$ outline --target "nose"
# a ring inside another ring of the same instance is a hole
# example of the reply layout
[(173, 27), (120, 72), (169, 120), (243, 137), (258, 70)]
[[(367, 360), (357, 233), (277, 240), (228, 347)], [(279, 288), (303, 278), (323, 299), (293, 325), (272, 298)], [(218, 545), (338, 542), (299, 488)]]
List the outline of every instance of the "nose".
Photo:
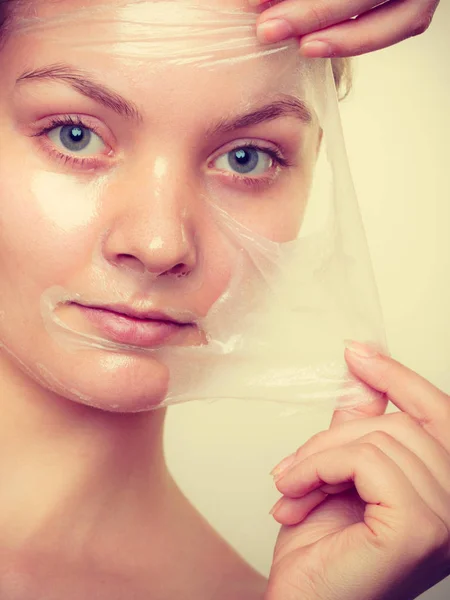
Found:
[(141, 169), (137, 172), (120, 175), (108, 194), (111, 204), (114, 208), (107, 234), (104, 240), (103, 251), (105, 258), (116, 267), (125, 267), (140, 273), (146, 272), (155, 276), (166, 274), (187, 275), (195, 269), (198, 257), (198, 250), (196, 244), (196, 212), (199, 208), (198, 194), (189, 183), (188, 179), (179, 172), (175, 174), (173, 169), (163, 169), (160, 165)]

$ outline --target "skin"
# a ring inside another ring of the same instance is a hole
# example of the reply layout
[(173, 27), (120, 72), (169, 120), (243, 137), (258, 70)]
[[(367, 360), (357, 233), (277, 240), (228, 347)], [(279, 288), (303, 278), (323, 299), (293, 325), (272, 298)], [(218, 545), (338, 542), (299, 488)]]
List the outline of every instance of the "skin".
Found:
[(439, 4), (439, 0), (389, 0), (382, 2), (378, 0), (324, 0), (320, 2), (313, 0), (282, 0), (278, 2), (269, 2), (265, 0), (250, 0), (251, 5), (260, 7), (263, 12), (258, 20), (258, 35), (261, 42), (271, 43), (292, 37), (299, 38), (299, 51), (306, 57), (344, 57), (355, 56), (387, 47), (414, 36), (424, 33), (430, 25), (434, 14)]
[[(199, 191), (209, 190), (239, 221), (272, 240), (285, 241), (294, 237), (302, 218), (301, 202), (282, 213), (273, 201), (281, 189), (266, 188), (256, 211), (250, 203), (239, 203), (239, 212), (233, 212), (234, 200), (242, 199), (243, 190), (234, 190), (221, 169), (208, 167), (216, 150), (248, 137), (266, 140), (283, 133), (298, 150), (303, 139), (302, 156), (310, 158), (302, 180), (308, 181), (317, 149), (318, 130), (306, 135), (304, 126), (291, 118), (209, 142), (187, 172), (186, 166), (207, 124), (230, 112), (241, 112), (275, 89), (296, 92), (291, 80), (274, 81), (262, 76), (256, 89), (248, 89), (249, 78), (240, 70), (239, 79), (246, 82), (243, 106), (236, 106), (228, 91), (239, 89), (239, 82), (224, 89), (197, 75), (195, 96), (174, 93), (192, 80), (190, 72), (166, 71), (166, 80), (158, 79), (159, 101), (154, 99), (151, 77), (142, 71), (144, 60), (125, 61), (112, 53), (71, 51), (70, 39), (79, 42), (81, 29), (76, 22), (64, 26), (63, 36), (53, 45), (27, 31), (26, 37), (12, 36), (1, 52), (0, 133), (10, 152), (0, 163), (0, 196), (2, 200), (0, 255), (9, 259), (0, 263), (1, 310), (9, 317), (0, 323), (4, 347), (0, 359), (3, 411), (0, 428), (1, 456), (0, 529), (2, 533), (0, 580), (2, 597), (18, 600), (36, 598), (77, 600), (81, 597), (113, 600), (126, 598), (168, 600), (179, 598), (261, 600), (267, 583), (229, 548), (186, 500), (167, 471), (161, 444), (165, 411), (135, 412), (161, 400), (168, 386), (164, 364), (134, 356), (106, 357), (100, 352), (68, 358), (51, 340), (40, 321), (39, 298), (55, 282), (74, 288), (92, 281), (92, 256), (100, 257), (100, 266), (113, 271), (121, 283), (124, 271), (141, 294), (146, 274), (170, 276), (179, 263), (195, 273), (199, 253), (207, 257), (203, 285), (192, 288), (190, 309), (206, 313), (226, 286), (232, 258), (225, 238), (214, 255), (206, 256), (215, 219), (198, 203)], [(114, 162), (107, 174), (75, 173), (50, 159), (36, 139), (36, 121), (59, 112), (88, 115), (114, 138)], [(23, 70), (43, 66), (29, 61), (59, 62), (62, 56), (106, 82), (139, 107), (144, 117), (138, 128), (55, 82), (15, 84)], [(171, 127), (186, 134), (181, 140), (162, 127), (155, 136), (154, 125), (167, 123), (168, 97), (180, 110), (170, 112)], [(71, 4), (37, 2), (39, 15), (51, 18)], [(267, 593), (284, 600), (283, 580), (272, 574)], [(74, 326), (89, 328), (69, 306), (60, 315)], [(289, 198), (292, 181), (298, 189), (299, 172), (295, 178), (281, 177), (276, 181)], [(157, 229), (165, 243), (151, 247)], [(63, 196), (67, 203), (63, 212), (58, 201)], [(158, 138), (158, 147), (151, 146), (152, 135)], [(215, 113), (205, 115), (205, 107), (214, 108)], [(187, 132), (185, 114), (191, 116)], [(148, 211), (148, 197), (151, 201), (151, 220)], [(36, 372), (36, 364), (46, 367)]]
[[(450, 425), (450, 398), (417, 374), (390, 358), (359, 344), (351, 344), (345, 355), (350, 371), (373, 389), (384, 392), (385, 398), (359, 410), (335, 412), (329, 430), (317, 434), (273, 469), (276, 487), (283, 495), (270, 512), (282, 526), (276, 546), (265, 600), (411, 600), (450, 574), (450, 446), (447, 438)], [(386, 1), (356, 0), (352, 2), (329, 0), (324, 2), (289, 0), (269, 4), (255, 0), (262, 13), (258, 19), (258, 35), (261, 42), (271, 42), (292, 37), (299, 40), (300, 53), (309, 57), (353, 56), (380, 49), (426, 31), (439, 4), (437, 0)], [(401, 412), (384, 416), (387, 400), (391, 400)]]
[[(3, 79), (1, 134), (12, 153), (0, 166), (1, 196), (10, 200), (2, 214), (2, 255), (10, 257), (1, 267), (3, 285), (0, 300), (3, 313), (8, 316), (0, 326), (2, 341), (13, 356), (57, 394), (101, 408), (134, 411), (152, 408), (165, 398), (170, 373), (161, 360), (136, 353), (106, 353), (102, 350), (67, 354), (47, 333), (40, 317), (40, 297), (55, 284), (104, 304), (121, 302), (205, 317), (228, 288), (239, 251), (231, 235), (225, 231), (213, 208), (217, 206), (256, 234), (280, 243), (296, 237), (301, 221), (319, 141), (318, 127), (289, 116), (219, 134), (206, 133), (226, 116), (232, 121), (261, 107), (261, 97), (271, 102), (282, 94), (298, 95), (300, 85), (294, 68), (284, 68), (280, 55), (261, 61), (261, 76), (252, 78), (252, 61), (243, 64), (224, 79), (223, 70), (171, 65), (148, 67), (149, 56), (133, 56), (133, 46), (112, 53), (109, 46), (91, 45), (91, 39), (119, 36), (118, 19), (132, 17), (133, 5), (125, 15), (110, 8), (108, 32), (103, 24), (90, 25), (89, 36), (83, 39), (82, 12), (68, 22), (43, 32), (30, 30), (11, 35), (0, 56)], [(22, 75), (61, 63), (62, 58), (85, 76), (107, 85), (132, 103), (142, 115), (139, 120), (122, 117), (69, 88), (66, 81)], [(62, 148), (41, 130), (54, 126), (54, 118), (69, 113), (89, 127), (104, 141), (92, 157), (84, 156), (82, 166), (55, 155)], [(222, 164), (228, 152), (253, 140), (264, 148), (260, 152), (272, 166), (251, 178), (253, 188)], [(76, 306), (58, 306), (58, 316), (72, 329), (93, 333)], [(38, 4), (47, 20), (68, 8), (64, 3)], [(202, 342), (190, 328), (174, 341), (182, 347)], [(268, 155), (268, 150), (282, 152), (292, 166), (282, 168)], [(186, 93), (194, 76), (198, 84), (195, 93)], [(279, 211), (279, 197), (286, 198), (285, 211)], [(280, 72), (274, 81), (268, 78), (270, 72)], [(141, 102), (151, 96), (152, 103)], [(174, 133), (184, 131), (181, 139)], [(79, 46), (88, 41), (88, 49)], [(192, 117), (186, 122), (186, 110)]]
[[(132, 352), (112, 353), (100, 350), (70, 352), (54, 340), (45, 328), (40, 313), (40, 297), (55, 284), (109, 302), (151, 300), (155, 306), (205, 314), (226, 289), (237, 251), (205, 197), (259, 235), (280, 243), (294, 238), (299, 227), (319, 142), (319, 129), (291, 115), (214, 135), (205, 133), (225, 117), (233, 120), (261, 107), (261, 98), (271, 102), (280, 92), (298, 95), (297, 54), (293, 48), (290, 62), (275, 56), (261, 63), (261, 77), (254, 78), (252, 61), (234, 68), (225, 87), (222, 72), (175, 65), (151, 68), (148, 55), (115, 52), (92, 42), (119, 38), (118, 14), (107, 1), (101, 2), (108, 25), (81, 22), (79, 17), (45, 31), (13, 29), (0, 52), (0, 135), (8, 153), (0, 163), (0, 281), (1, 397), (3, 412), (0, 426), (2, 490), (0, 494), (0, 588), (2, 598), (20, 600), (33, 598), (121, 600), (125, 598), (168, 600), (183, 597), (203, 599), (261, 599), (266, 583), (212, 529), (183, 496), (166, 468), (162, 444), (165, 410), (149, 411), (165, 397), (168, 375), (164, 362)], [(75, 91), (66, 81), (20, 76), (63, 61), (119, 94), (142, 114), (139, 120), (129, 119)], [(268, 168), (253, 177), (260, 186), (246, 186), (223, 165), (226, 154), (247, 140), (287, 152), (294, 166), (282, 168), (267, 160)], [(49, 129), (54, 117), (68, 114), (82, 117), (102, 139), (86, 157), (88, 169), (60, 157), (62, 145)], [(32, 9), (47, 22), (77, 6), (77, 2), (34, 2)], [(91, 334), (91, 326), (72, 305), (58, 307), (58, 316), (73, 328)], [(178, 346), (198, 343), (198, 339), (177, 339)], [(286, 197), (286, 212), (279, 211), (279, 196)], [(83, 51), (78, 44), (87, 40), (90, 44)], [(176, 278), (180, 267), (188, 276)]]
[[(448, 435), (450, 424), (450, 397), (409, 369), (369, 347), (354, 343), (346, 349), (346, 359), (352, 373), (372, 388), (384, 393), (384, 397), (368, 406), (357, 410), (336, 412), (329, 430), (317, 434), (273, 470), (276, 487), (283, 495), (272, 510), (274, 518), (282, 525), (276, 547), (265, 600), (412, 600), (450, 574), (450, 447)], [(400, 410), (396, 413), (384, 415), (387, 398)]]

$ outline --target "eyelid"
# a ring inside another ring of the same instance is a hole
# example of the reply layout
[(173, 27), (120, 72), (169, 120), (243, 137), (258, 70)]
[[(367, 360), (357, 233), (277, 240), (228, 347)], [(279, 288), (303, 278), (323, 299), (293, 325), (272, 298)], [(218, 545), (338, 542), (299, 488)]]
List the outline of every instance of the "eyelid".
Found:
[[(59, 125), (49, 130), (45, 134), (49, 141), (62, 153), (66, 152), (73, 153), (74, 157), (83, 158), (94, 157), (104, 153), (104, 152), (107, 147), (105, 143), (101, 137), (91, 129), (76, 124), (76, 127), (82, 129), (89, 132), (89, 137), (87, 146), (78, 150), (72, 150), (69, 148), (64, 147), (61, 137), (62, 132), (64, 128), (69, 127), (72, 131), (75, 127), (72, 125)], [(93, 144), (95, 149), (97, 145), (97, 150), (88, 147)]]
[[(255, 147), (246, 145), (248, 146), (238, 146), (237, 149), (227, 153), (223, 153), (214, 159), (213, 164), (216, 169), (220, 171), (224, 171), (228, 172), (228, 165), (230, 168), (230, 173), (234, 173), (241, 176), (256, 177), (260, 177), (267, 174), (275, 166), (279, 165), (279, 160), (274, 156), (274, 152), (269, 150), (265, 151)], [(257, 162), (252, 171), (240, 173), (238, 171), (234, 171), (229, 161), (230, 154), (236, 154), (239, 149), (243, 149), (247, 155), (248, 151), (256, 152), (258, 156)], [(223, 161), (227, 164), (218, 164)]]
[[(108, 169), (114, 165), (115, 151), (109, 141), (114, 137), (110, 131), (101, 121), (85, 115), (75, 114), (56, 114), (37, 121), (31, 125), (33, 132), (31, 136), (37, 138), (37, 145), (39, 150), (48, 159), (67, 168), (80, 172), (92, 173)], [(96, 153), (81, 155), (61, 147), (52, 140), (49, 133), (59, 128), (70, 125), (78, 126), (88, 129), (100, 139), (104, 148)]]
[[(295, 166), (295, 160), (293, 163), (290, 156), (277, 144), (271, 144), (264, 140), (252, 138), (247, 138), (233, 141), (225, 144), (215, 151), (208, 161), (207, 166), (212, 172), (214, 176), (235, 191), (245, 193), (253, 192), (256, 193), (262, 193), (275, 183), (281, 174), (289, 168)], [(240, 148), (251, 148), (259, 152), (265, 153), (270, 157), (271, 163), (271, 167), (261, 174), (239, 174), (231, 171), (215, 168), (216, 161), (223, 156)]]
[(242, 138), (227, 143), (215, 150), (207, 161), (208, 167), (222, 155), (242, 147), (252, 147), (257, 150), (275, 153), (285, 160), (287, 161), (284, 150), (279, 145), (255, 138)]
[(99, 136), (109, 151), (109, 153), (114, 152), (114, 148), (117, 146), (117, 142), (110, 129), (105, 126), (102, 122), (95, 118), (90, 116), (77, 113), (58, 113), (50, 115), (31, 124), (31, 128), (33, 132), (33, 137), (37, 137), (46, 134), (57, 127), (71, 124), (80, 125), (92, 131)]

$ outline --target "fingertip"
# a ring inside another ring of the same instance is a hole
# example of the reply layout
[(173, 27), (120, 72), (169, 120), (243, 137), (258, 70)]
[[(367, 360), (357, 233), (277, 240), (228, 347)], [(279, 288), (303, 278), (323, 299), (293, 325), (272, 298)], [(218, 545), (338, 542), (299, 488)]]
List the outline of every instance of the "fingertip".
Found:
[(294, 498), (283, 496), (275, 505), (270, 513), (280, 525), (289, 526), (298, 525), (316, 508), (330, 495), (322, 489), (316, 489), (299, 498)]
[(363, 343), (352, 340), (345, 340), (345, 357), (351, 361), (355, 360), (366, 359), (373, 359), (381, 356), (379, 350), (373, 345), (369, 343)]
[(281, 506), (282, 505), (283, 497), (276, 502), (269, 512), (270, 515), (274, 516), (275, 519), (275, 514)]
[(330, 428), (334, 428), (347, 421), (382, 415), (386, 411), (388, 400), (384, 390), (378, 385), (374, 385), (375, 380), (379, 380), (379, 373), (384, 371), (383, 366), (387, 364), (384, 359), (392, 360), (380, 351), (380, 347), (370, 343), (362, 343), (351, 340), (345, 340), (345, 349), (344, 354), (349, 370), (349, 380), (343, 392), (342, 396), (337, 402), (330, 424)]
[(295, 452), (285, 458), (274, 467), (270, 473), (270, 474), (276, 481), (280, 477), (282, 473), (286, 471), (293, 463), (296, 457), (296, 453)]
[(280, 42), (292, 37), (295, 35), (293, 27), (287, 20), (279, 18), (274, 18), (264, 21), (259, 21), (257, 24), (256, 34), (258, 41), (262, 44), (271, 44)]
[(308, 58), (328, 58), (336, 56), (335, 49), (328, 42), (317, 40), (314, 40), (302, 43), (301, 42), (299, 50), (302, 55)]

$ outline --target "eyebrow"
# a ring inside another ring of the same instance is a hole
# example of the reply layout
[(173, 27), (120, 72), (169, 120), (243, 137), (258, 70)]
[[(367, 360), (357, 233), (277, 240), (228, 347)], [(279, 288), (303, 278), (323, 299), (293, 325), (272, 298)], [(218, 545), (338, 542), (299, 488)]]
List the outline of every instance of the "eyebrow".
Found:
[[(135, 104), (127, 100), (110, 88), (96, 81), (88, 73), (65, 64), (55, 64), (35, 69), (26, 71), (19, 76), (16, 83), (36, 80), (40, 81), (45, 80), (61, 82), (67, 84), (81, 94), (99, 103), (120, 115), (141, 122), (143, 118), (139, 110)], [(236, 130), (246, 128), (283, 117), (294, 117), (306, 124), (312, 124), (313, 116), (306, 104), (302, 100), (291, 95), (283, 94), (273, 101), (244, 115), (222, 119), (209, 128), (206, 135), (211, 137), (232, 132)]]
[(142, 116), (134, 103), (128, 101), (113, 90), (99, 83), (86, 73), (81, 70), (75, 69), (68, 65), (62, 64), (56, 64), (32, 70), (26, 71), (17, 79), (16, 83), (33, 80), (43, 80), (58, 81), (67, 84), (81, 94), (95, 101), (112, 110), (122, 116), (138, 121), (142, 121)]
[(285, 94), (281, 96), (277, 99), (247, 114), (234, 118), (221, 120), (208, 131), (208, 135), (212, 136), (231, 132), (235, 130), (255, 126), (261, 123), (277, 119), (283, 117), (293, 117), (298, 119), (305, 124), (311, 124), (313, 121), (313, 116), (306, 104), (301, 100), (293, 96)]

